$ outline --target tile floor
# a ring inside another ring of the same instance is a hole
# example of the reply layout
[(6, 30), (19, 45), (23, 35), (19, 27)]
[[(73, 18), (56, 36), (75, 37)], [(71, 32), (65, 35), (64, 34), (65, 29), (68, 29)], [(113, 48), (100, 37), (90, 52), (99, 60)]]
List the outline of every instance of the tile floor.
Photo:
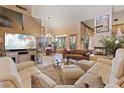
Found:
[(43, 67), (47, 65), (52, 64), (52, 63), (55, 59), (55, 57), (60, 58), (61, 57), (63, 56), (61, 54), (57, 54), (56, 57), (55, 55), (45, 56), (42, 57), (42, 63), (39, 64), (40, 67)]

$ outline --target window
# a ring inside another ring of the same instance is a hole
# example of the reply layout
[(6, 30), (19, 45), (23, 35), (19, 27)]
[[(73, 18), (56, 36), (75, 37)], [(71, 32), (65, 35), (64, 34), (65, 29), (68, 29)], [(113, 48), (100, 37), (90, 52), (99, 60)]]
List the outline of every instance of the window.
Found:
[(70, 38), (70, 49), (76, 49), (76, 35), (71, 35)]
[(84, 49), (88, 49), (89, 45), (89, 36), (86, 34), (85, 34), (83, 39)]
[(66, 37), (65, 36), (63, 37), (56, 37), (55, 42), (57, 43), (56, 47), (59, 48), (65, 48), (66, 46)]

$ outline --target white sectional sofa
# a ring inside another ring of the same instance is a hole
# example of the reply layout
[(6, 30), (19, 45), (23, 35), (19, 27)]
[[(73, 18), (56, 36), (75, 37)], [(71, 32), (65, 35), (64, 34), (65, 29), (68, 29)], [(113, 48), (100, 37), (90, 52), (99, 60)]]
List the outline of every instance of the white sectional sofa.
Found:
[(116, 55), (114, 59), (112, 60), (102, 59), (98, 59), (95, 65), (90, 69), (83, 75), (78, 79), (74, 85), (58, 85), (50, 78), (44, 74), (39, 71), (35, 66), (34, 62), (30, 61), (29, 62), (21, 63), (16, 65), (11, 58), (7, 57), (4, 57), (0, 58), (0, 87), (6, 87), (23, 88), (31, 88), (31, 75), (37, 75), (42, 80), (43, 88), (54, 88), (52, 87), (59, 88), (71, 88), (76, 84), (80, 84), (78, 83), (82, 82), (86, 83), (100, 76), (102, 79), (104, 83), (106, 88), (114, 87), (116, 88), (118, 88), (121, 87), (116, 84), (117, 80), (118, 82), (118, 77), (116, 76), (123, 76), (123, 69), (122, 69), (124, 66), (124, 49), (118, 49), (116, 53)]

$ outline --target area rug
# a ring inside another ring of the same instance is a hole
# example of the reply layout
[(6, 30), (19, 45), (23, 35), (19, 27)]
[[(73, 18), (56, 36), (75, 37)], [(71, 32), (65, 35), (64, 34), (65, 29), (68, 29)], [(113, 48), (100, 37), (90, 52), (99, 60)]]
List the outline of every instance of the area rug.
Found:
[(42, 67), (38, 66), (37, 68), (42, 72), (53, 80), (58, 84), (56, 85), (63, 85), (63, 82), (60, 75), (60, 71), (61, 71), (60, 67), (55, 67), (51, 64), (49, 65), (47, 65), (43, 67), (41, 66)]

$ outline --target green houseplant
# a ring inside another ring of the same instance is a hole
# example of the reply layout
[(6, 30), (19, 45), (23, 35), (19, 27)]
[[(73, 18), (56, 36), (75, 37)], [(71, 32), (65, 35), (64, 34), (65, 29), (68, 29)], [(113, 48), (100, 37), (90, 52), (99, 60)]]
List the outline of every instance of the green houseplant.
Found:
[(116, 50), (119, 48), (124, 48), (124, 37), (117, 38), (113, 37), (112, 37), (106, 36), (108, 37), (104, 37), (100, 40), (99, 40), (103, 45), (106, 49), (106, 53), (109, 57), (110, 56), (114, 57), (115, 55)]

